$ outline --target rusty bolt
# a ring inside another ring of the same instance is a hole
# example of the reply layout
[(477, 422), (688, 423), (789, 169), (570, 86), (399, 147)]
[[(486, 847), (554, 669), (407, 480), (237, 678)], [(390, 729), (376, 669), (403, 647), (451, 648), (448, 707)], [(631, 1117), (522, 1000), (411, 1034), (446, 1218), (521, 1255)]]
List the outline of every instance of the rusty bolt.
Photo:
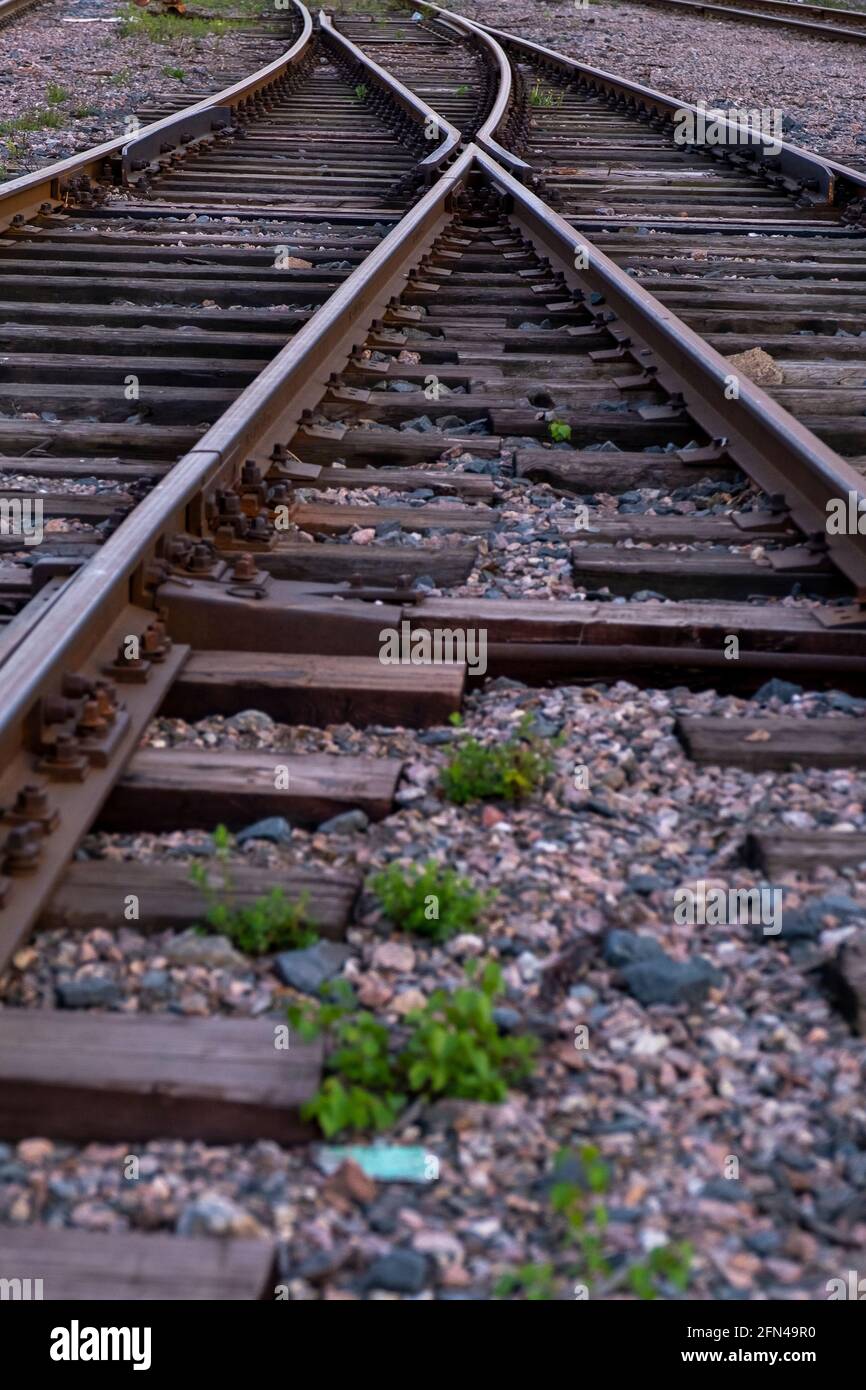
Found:
[(7, 837), (4, 848), (4, 870), (11, 875), (27, 874), (36, 870), (42, 850), (40, 827), (31, 821), (24, 825), (12, 828)]
[(117, 712), (117, 701), (116, 688), (112, 682), (105, 680), (100, 680), (95, 683), (95, 695), (99, 705), (100, 713), (107, 721), (111, 722), (115, 719)]
[(229, 516), (241, 513), (241, 499), (239, 495), (232, 490), (226, 490), (218, 494), (218, 500), (219, 512), (221, 516)]
[(148, 625), (141, 635), (141, 649), (146, 655), (148, 659), (155, 661), (162, 659), (166, 652), (166, 646), (163, 635), (158, 624), (153, 623)]
[(55, 741), (49, 749), (49, 757), (51, 761), (62, 765), (74, 763), (80, 756), (80, 747), (77, 737), (71, 733), (61, 732), (57, 736)]
[(237, 581), (244, 582), (255, 580), (257, 569), (253, 555), (249, 553), (243, 553), (235, 556), (232, 578)]
[(48, 814), (48, 798), (44, 787), (40, 784), (32, 783), (20, 788), (16, 796), (14, 807), (15, 814), (35, 818), (40, 818)]
[(202, 542), (194, 546), (186, 567), (193, 573), (208, 573), (213, 566), (213, 556), (210, 547)]
[(108, 723), (102, 715), (99, 701), (95, 699), (88, 699), (85, 703), (80, 717), (76, 726), (76, 733), (81, 736), (89, 736), (95, 738), (104, 737), (108, 730)]

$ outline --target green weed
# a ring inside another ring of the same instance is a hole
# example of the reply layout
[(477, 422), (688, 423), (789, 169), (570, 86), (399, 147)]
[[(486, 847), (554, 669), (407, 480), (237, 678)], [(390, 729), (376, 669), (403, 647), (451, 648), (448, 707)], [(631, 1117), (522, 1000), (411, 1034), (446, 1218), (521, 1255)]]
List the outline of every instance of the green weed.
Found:
[[(317, 1094), (303, 1108), (304, 1117), (316, 1120), (327, 1139), (346, 1132), (380, 1131), (392, 1127), (409, 1097), (457, 1097), (493, 1102), (504, 1100), (509, 1086), (528, 1075), (537, 1045), (532, 1037), (503, 1037), (493, 1017), (493, 1002), (502, 989), (501, 970), (490, 961), (481, 976), (479, 989), (468, 985), (449, 994), (443, 990), (435, 991), (422, 1008), (408, 1015), (404, 1023), (409, 1032), (402, 1046), (397, 1045), (386, 1027), (368, 1012), (357, 1010), (351, 989), (344, 980), (332, 987), (330, 1001), (289, 1006), (289, 1024), (307, 1041), (324, 1033), (330, 1044), (326, 1062), (327, 1078)], [(473, 974), (471, 961), (466, 974)]]
[[(597, 1148), (587, 1144), (575, 1156), (562, 1151), (557, 1155), (549, 1199), (551, 1211), (563, 1249), (568, 1252), (568, 1261), (562, 1270), (562, 1278), (584, 1282), (588, 1291), (600, 1280), (610, 1280), (614, 1270), (605, 1251), (605, 1234), (610, 1220), (603, 1199), (610, 1187), (610, 1171)], [(659, 1296), (662, 1282), (666, 1281), (681, 1293), (688, 1285), (693, 1250), (688, 1242), (658, 1246), (644, 1260), (633, 1263), (626, 1272), (626, 1280), (638, 1297), (650, 1300)], [(506, 1298), (517, 1294), (530, 1301), (555, 1299), (559, 1290), (553, 1262), (526, 1264), (502, 1275), (494, 1287), (495, 1297)], [(579, 1173), (578, 1180), (558, 1178), (566, 1163)]]
[(553, 761), (548, 751), (548, 742), (531, 732), (531, 717), (526, 714), (521, 721), (515, 735), (500, 744), (484, 745), (471, 737), (460, 742), (450, 760), (440, 774), (440, 784), (447, 799), (461, 805), (476, 800), (500, 798), (510, 801), (523, 800), (543, 785), (553, 768)]
[(386, 916), (400, 929), (426, 936), (437, 942), (443, 941), (460, 932), (474, 927), (482, 910), (493, 900), (494, 894), (477, 891), (469, 880), (458, 876), (453, 870), (441, 867), (431, 860), (422, 866), (413, 866), (405, 871), (395, 862), (372, 877), (370, 885)]
[(234, 904), (229, 900), (234, 890), (229, 864), (230, 850), (230, 836), (225, 826), (219, 825), (213, 835), (214, 858), (220, 872), (221, 883), (217, 888), (212, 883), (207, 864), (195, 862), (190, 866), (190, 880), (202, 891), (206, 904), (206, 921), (213, 931), (226, 936), (241, 950), (250, 955), (261, 955), (284, 949), (294, 949), (311, 945), (318, 937), (307, 917), (308, 895), (304, 894), (298, 901), (291, 901), (278, 886), (248, 904)]

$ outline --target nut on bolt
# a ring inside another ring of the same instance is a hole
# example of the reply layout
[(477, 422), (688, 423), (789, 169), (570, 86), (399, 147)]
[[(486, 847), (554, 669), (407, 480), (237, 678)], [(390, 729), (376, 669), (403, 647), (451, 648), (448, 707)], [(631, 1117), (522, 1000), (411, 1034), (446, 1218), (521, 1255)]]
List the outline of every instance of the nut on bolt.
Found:
[(5, 820), (14, 825), (21, 825), (32, 822), (38, 822), (43, 832), (48, 833), (56, 829), (60, 819), (59, 812), (51, 806), (45, 786), (40, 783), (29, 783), (19, 789), (12, 807), (5, 814)]
[(250, 582), (254, 581), (257, 575), (257, 567), (252, 553), (245, 552), (236, 556), (234, 562), (232, 577), (233, 581)]
[(3, 869), (5, 873), (14, 876), (21, 876), (36, 872), (42, 852), (42, 830), (36, 822), (29, 822), (10, 829), (3, 848)]

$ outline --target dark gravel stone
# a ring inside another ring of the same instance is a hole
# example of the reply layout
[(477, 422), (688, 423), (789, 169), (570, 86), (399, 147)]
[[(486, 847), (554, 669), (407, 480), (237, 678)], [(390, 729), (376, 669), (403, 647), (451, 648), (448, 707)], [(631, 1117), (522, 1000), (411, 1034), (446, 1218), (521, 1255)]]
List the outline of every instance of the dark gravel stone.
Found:
[(237, 833), (236, 842), (239, 846), (252, 840), (261, 839), (277, 844), (284, 844), (289, 843), (292, 834), (291, 827), (284, 817), (276, 816), (263, 819), (243, 828)]
[(164, 998), (170, 994), (172, 989), (172, 982), (169, 974), (166, 970), (153, 969), (147, 971), (141, 976), (140, 985), (142, 991), (153, 997)]
[(399, 427), (401, 431), (426, 432), (436, 432), (436, 427), (428, 416), (424, 415), (401, 423)]
[(825, 694), (824, 699), (830, 708), (858, 714), (866, 712), (866, 700), (857, 698), (840, 691), (832, 691)]
[(59, 1007), (69, 1009), (95, 1007), (109, 1007), (120, 1002), (122, 995), (120, 987), (115, 981), (99, 978), (86, 978), (79, 980), (68, 981), (57, 985), (56, 994)]
[(719, 1201), (736, 1202), (749, 1200), (749, 1192), (743, 1183), (735, 1179), (718, 1178), (705, 1183), (701, 1195), (705, 1198)]
[(371, 1229), (379, 1235), (390, 1236), (396, 1232), (398, 1225), (398, 1213), (404, 1202), (404, 1198), (396, 1192), (388, 1192), (366, 1210), (366, 1220)]
[(801, 908), (793, 909), (782, 914), (781, 931), (778, 935), (785, 941), (812, 941), (818, 938), (825, 925), (824, 919), (829, 916), (845, 919), (862, 916), (866, 919), (866, 909), (847, 895), (839, 893), (831, 893), (811, 901)]
[(646, 1007), (655, 1004), (696, 1004), (705, 998), (711, 986), (720, 986), (723, 977), (704, 957), (692, 957), (685, 963), (675, 961), (662, 952), (656, 957), (639, 961), (623, 969), (623, 979), (631, 994)]
[(866, 1151), (849, 1156), (846, 1165), (846, 1177), (857, 1187), (866, 1188)]
[(756, 1232), (745, 1237), (745, 1245), (754, 1253), (760, 1256), (769, 1256), (777, 1252), (782, 1246), (783, 1242), (780, 1234), (772, 1230)]
[(652, 937), (615, 929), (608, 932), (604, 939), (603, 954), (605, 961), (616, 968), (622, 968), (647, 959), (668, 959), (658, 942)]
[(803, 687), (797, 684), (779, 679), (774, 677), (763, 684), (754, 694), (751, 698), (757, 702), (766, 702), (773, 698), (777, 698), (784, 704), (790, 703), (793, 698), (803, 692)]
[(493, 1009), (493, 1019), (502, 1034), (512, 1034), (520, 1028), (522, 1021), (520, 1013), (515, 1009), (505, 1006)]
[(801, 1172), (811, 1171), (816, 1165), (815, 1159), (811, 1156), (786, 1147), (776, 1149), (776, 1159), (788, 1167)]
[(359, 808), (355, 808), (339, 814), (322, 823), (318, 828), (318, 833), (333, 834), (341, 834), (365, 831), (370, 824), (369, 817)]
[(377, 1288), (398, 1293), (417, 1294), (423, 1291), (430, 1278), (430, 1264), (428, 1256), (410, 1249), (395, 1247), (386, 1254), (377, 1258), (370, 1267), (365, 1278), (365, 1284), (368, 1289)]
[(303, 993), (316, 996), (323, 984), (338, 974), (351, 954), (350, 948), (339, 943), (324, 940), (304, 949), (279, 953), (274, 962), (276, 971), (283, 982)]
[(653, 891), (664, 889), (666, 885), (662, 879), (652, 875), (639, 874), (632, 877), (628, 880), (626, 886), (627, 890), (646, 896), (650, 895)]

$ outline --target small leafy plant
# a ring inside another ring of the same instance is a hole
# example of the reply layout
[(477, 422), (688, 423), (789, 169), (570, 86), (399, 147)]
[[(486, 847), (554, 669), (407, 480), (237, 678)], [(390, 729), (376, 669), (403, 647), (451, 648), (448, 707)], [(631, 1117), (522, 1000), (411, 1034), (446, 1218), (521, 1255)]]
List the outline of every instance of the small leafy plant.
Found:
[(527, 1301), (542, 1301), (553, 1300), (556, 1295), (555, 1271), (552, 1263), (527, 1263), (501, 1276), (494, 1288), (495, 1297), (505, 1298), (520, 1292)]
[(426, 936), (439, 943), (476, 925), (480, 913), (492, 901), (494, 894), (475, 890), (469, 880), (429, 859), (423, 866), (414, 866), (405, 871), (395, 862), (372, 877), (370, 886), (385, 914), (395, 925), (403, 930)]
[[(574, 1156), (562, 1150), (556, 1157), (549, 1199), (552, 1212), (560, 1226), (563, 1245), (568, 1248), (573, 1246), (576, 1259), (570, 1261), (561, 1274), (570, 1280), (584, 1280), (588, 1289), (598, 1279), (609, 1280), (612, 1274), (611, 1264), (604, 1252), (604, 1236), (609, 1223), (608, 1213), (602, 1199), (610, 1188), (610, 1170), (596, 1147), (587, 1144)], [(631, 1265), (626, 1272), (627, 1281), (638, 1297), (650, 1300), (658, 1297), (661, 1281), (666, 1280), (679, 1291), (684, 1291), (688, 1284), (693, 1250), (688, 1242), (657, 1247), (644, 1260)], [(554, 1299), (558, 1295), (554, 1264), (547, 1262), (542, 1264), (526, 1264), (501, 1276), (494, 1288), (494, 1296), (504, 1298), (518, 1294), (531, 1301)], [(579, 1169), (579, 1180), (556, 1177), (566, 1163)]]
[(493, 1016), (493, 1002), (502, 989), (502, 973), (496, 962), (488, 962), (481, 975), (479, 989), (468, 985), (450, 993), (439, 989), (431, 995), (424, 1009), (408, 1016), (413, 1031), (400, 1058), (412, 1093), (493, 1102), (504, 1101), (510, 1084), (529, 1074), (537, 1040), (528, 1036), (508, 1037), (501, 1034)]
[(206, 922), (213, 931), (225, 935), (241, 950), (250, 955), (259, 955), (281, 950), (309, 946), (318, 937), (307, 917), (308, 894), (295, 901), (288, 899), (281, 888), (275, 886), (267, 893), (246, 904), (234, 904), (226, 900), (234, 891), (229, 865), (230, 837), (226, 827), (220, 824), (213, 833), (214, 856), (220, 871), (221, 883), (219, 887), (213, 886), (206, 865), (195, 862), (190, 867), (190, 879), (202, 892), (206, 902)]
[(186, 73), (184, 69), (178, 66), (167, 65), (163, 70), (165, 76), (182, 81), (186, 78)]
[(432, 1097), (449, 1096), (490, 1102), (503, 1100), (510, 1085), (529, 1073), (536, 1046), (535, 1038), (502, 1036), (493, 1017), (493, 1002), (502, 989), (501, 971), (490, 961), (482, 973), (479, 989), (468, 985), (451, 993), (436, 991), (422, 1008), (407, 1016), (404, 1046), (396, 1046), (387, 1028), (368, 1012), (356, 1010), (352, 988), (343, 980), (331, 987), (331, 1000), (318, 1005), (307, 1003), (289, 1006), (288, 1020), (304, 1042), (326, 1033), (330, 1045), (326, 1063), (327, 1077), (319, 1091), (303, 1108), (303, 1117), (315, 1119), (327, 1138), (346, 1132), (380, 1131), (392, 1127), (410, 1096)]
[(355, 97), (359, 102), (363, 102), (366, 98), (369, 90), (366, 84), (360, 83), (355, 86), (354, 91)]
[(556, 420), (550, 422), (548, 427), (551, 438), (554, 442), (566, 442), (570, 441), (572, 434), (571, 426), (564, 422)]
[(69, 95), (68, 91), (60, 85), (54, 82), (48, 82), (46, 89), (46, 99), (50, 105), (59, 105), (67, 99)]
[(456, 90), (456, 95), (463, 96), (467, 94), (469, 90), (468, 84), (460, 84)]
[(487, 746), (472, 737), (462, 740), (440, 775), (440, 783), (446, 797), (457, 804), (483, 799), (500, 798), (510, 801), (521, 801), (542, 785), (552, 770), (553, 764), (544, 740), (531, 732), (531, 716), (525, 715), (519, 724), (516, 734), (503, 743)]

